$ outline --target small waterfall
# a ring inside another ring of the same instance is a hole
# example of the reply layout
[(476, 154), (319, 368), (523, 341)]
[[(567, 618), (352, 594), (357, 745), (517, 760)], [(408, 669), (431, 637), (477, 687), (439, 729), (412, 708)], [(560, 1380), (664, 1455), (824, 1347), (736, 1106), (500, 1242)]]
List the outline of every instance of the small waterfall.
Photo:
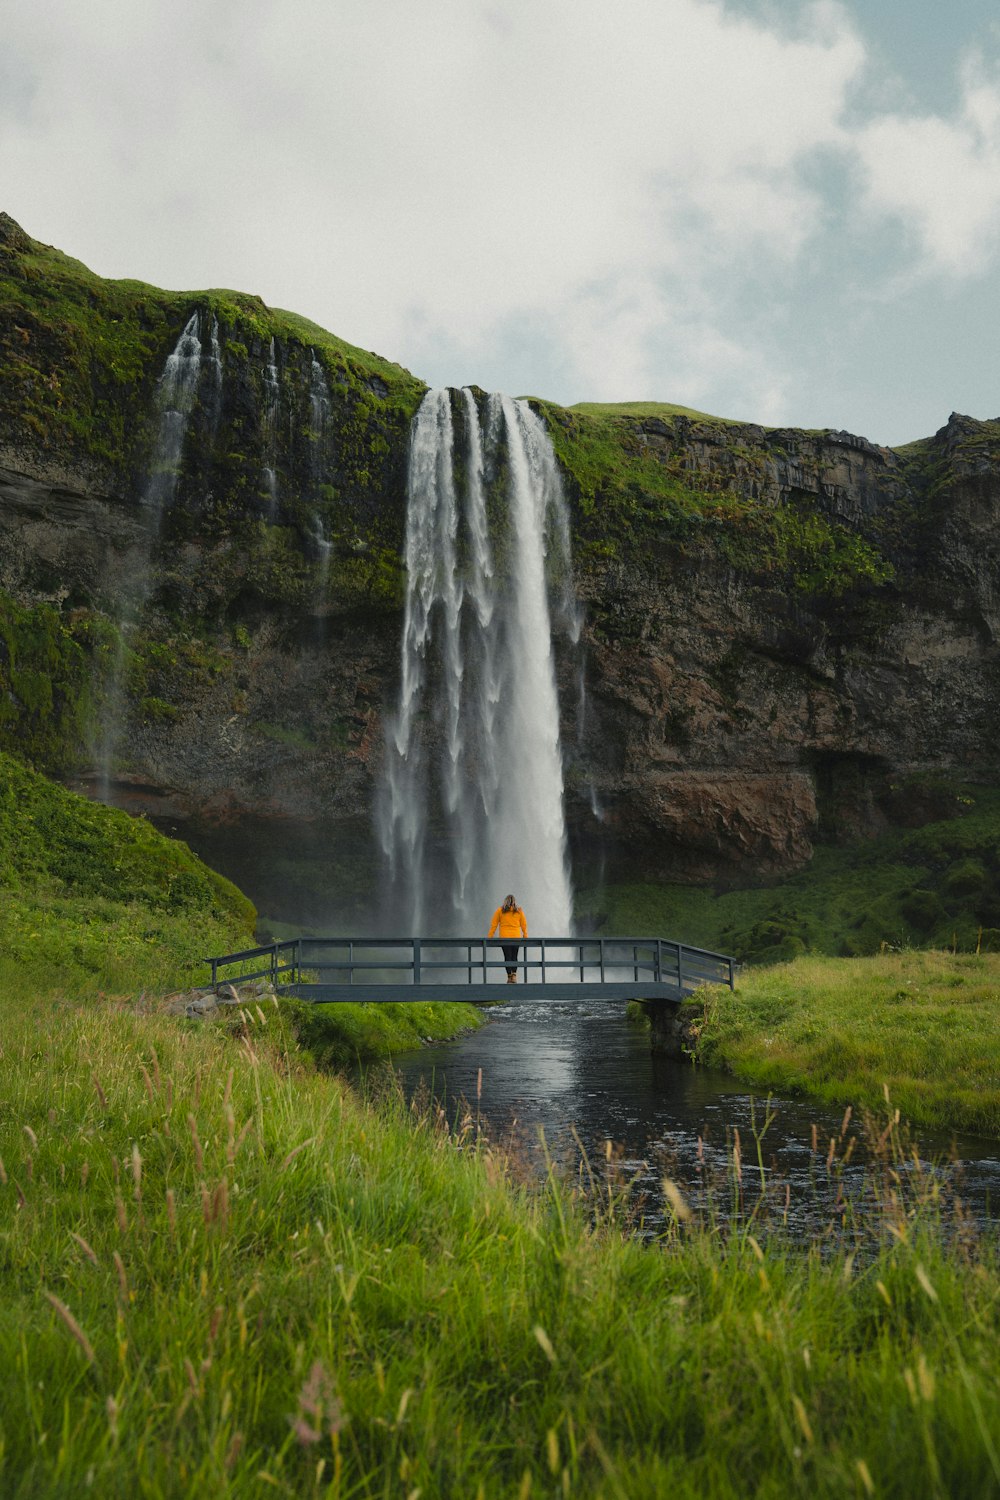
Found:
[(494, 908), (508, 891), (514, 891), (537, 935), (569, 932), (572, 908), (563, 805), (563, 780), (552, 625), (576, 642), (581, 624), (573, 595), (568, 520), (558, 469), (544, 425), (526, 403), (493, 394), (486, 401), (484, 423), (471, 390), (462, 390), (455, 404), (465, 440), (456, 463), (456, 415), (450, 391), (437, 389), (427, 394), (413, 423), (409, 460), (406, 553), (407, 581), (398, 708), (388, 723), (378, 822), (390, 869), (394, 927), (434, 933), (483, 931)]
[(280, 397), (279, 375), (277, 366), (275, 341), (273, 337), (269, 341), (268, 362), (264, 367), (263, 386), (262, 431), (265, 462), (262, 471), (263, 484), (268, 497), (269, 518), (273, 521), (276, 517), (278, 508), (278, 482), (275, 464)]
[[(159, 414), (159, 428), (143, 500), (154, 510), (156, 530), (163, 509), (171, 503), (176, 491), (184, 442), (202, 371), (201, 314), (196, 312), (191, 315), (166, 363), (157, 386), (156, 403)], [(213, 318), (211, 341), (216, 352), (208, 358), (213, 362), (218, 359), (217, 329)]]
[(164, 512), (175, 498), (190, 419), (200, 392), (207, 386), (205, 401), (211, 422), (216, 421), (221, 404), (223, 370), (217, 318), (212, 317), (205, 349), (202, 312), (194, 311), (187, 321), (166, 361), (156, 388), (155, 404), (159, 425), (141, 502), (145, 509), (145, 555), (127, 582), (127, 593), (118, 623), (118, 633), (109, 664), (100, 676), (104, 705), (99, 735), (93, 752), (98, 776), (98, 795), (103, 802), (112, 801), (115, 760), (122, 737), (126, 712), (125, 680), (128, 658), (128, 641), (135, 624), (152, 593), (154, 551), (160, 536)]
[(320, 644), (324, 641), (326, 630), (326, 611), (332, 548), (332, 543), (327, 536), (322, 520), (319, 516), (314, 516), (312, 526), (312, 539), (316, 550), (317, 566), (317, 580), (314, 595), (317, 611), (317, 637)]
[(314, 350), (310, 349), (309, 432), (312, 443), (310, 466), (314, 478), (318, 475), (321, 466), (323, 447), (327, 423), (331, 409), (331, 401), (329, 385), (325, 370), (315, 356)]

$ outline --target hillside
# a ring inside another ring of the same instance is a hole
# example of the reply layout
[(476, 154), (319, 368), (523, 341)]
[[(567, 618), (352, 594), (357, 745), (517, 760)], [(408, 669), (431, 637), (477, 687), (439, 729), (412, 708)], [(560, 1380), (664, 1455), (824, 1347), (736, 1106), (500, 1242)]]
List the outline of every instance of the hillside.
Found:
[(92, 994), (94, 990), (151, 989), (202, 983), (206, 976), (203, 953), (243, 947), (253, 934), (256, 910), (235, 886), (202, 863), (184, 844), (164, 837), (143, 821), (87, 800), (46, 779), (0, 751), (0, 982), (8, 999), (48, 993)]
[[(365, 858), (385, 715), (397, 690), (407, 434), (424, 385), (401, 368), (240, 292), (165, 293), (134, 282), (106, 282), (0, 217), (0, 743), (87, 786), (110, 780), (118, 801), (163, 817), (313, 827), (369, 881)], [(934, 815), (920, 788), (933, 778), (992, 785), (1000, 782), (1000, 703), (996, 689), (1000, 624), (1000, 424), (954, 415), (937, 435), (895, 452), (846, 433), (764, 429), (657, 402), (563, 408), (539, 399), (571, 505), (576, 589), (584, 610), (587, 700), (581, 720), (575, 663), (560, 663), (569, 829), (578, 861), (652, 880), (748, 882), (806, 867), (817, 846)], [(164, 459), (163, 375), (186, 327), (201, 341), (201, 366), (175, 468)]]

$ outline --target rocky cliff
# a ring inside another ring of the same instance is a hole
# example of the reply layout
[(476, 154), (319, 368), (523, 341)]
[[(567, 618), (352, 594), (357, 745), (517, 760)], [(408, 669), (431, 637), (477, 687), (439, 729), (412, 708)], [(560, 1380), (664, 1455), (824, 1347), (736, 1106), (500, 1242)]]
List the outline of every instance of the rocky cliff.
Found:
[[(134, 282), (105, 282), (0, 218), (0, 744), (83, 781), (104, 772), (130, 804), (238, 818), (245, 811), (347, 822), (369, 817), (385, 713), (395, 696), (400, 625), (407, 432), (424, 387), (404, 370), (253, 298), (230, 292), (164, 293)], [(571, 665), (564, 663), (569, 823), (576, 841), (600, 843), (661, 878), (740, 879), (781, 872), (808, 862), (816, 838), (861, 832), (932, 809), (934, 777), (998, 780), (1000, 423), (953, 416), (935, 437), (893, 452), (844, 433), (767, 430), (655, 405), (562, 409), (540, 400), (573, 506), (577, 588), (585, 608), (587, 711), (580, 722)], [(184, 327), (194, 317), (215, 363), (195, 389), (180, 463), (166, 497), (154, 486), (163, 426), (162, 373)]]

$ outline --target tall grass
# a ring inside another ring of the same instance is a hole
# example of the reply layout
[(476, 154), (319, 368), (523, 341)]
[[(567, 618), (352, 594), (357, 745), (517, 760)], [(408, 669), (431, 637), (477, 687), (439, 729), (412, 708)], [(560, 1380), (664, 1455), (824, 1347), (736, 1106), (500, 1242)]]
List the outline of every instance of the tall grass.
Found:
[(996, 1247), (940, 1234), (933, 1205), (917, 1208), (903, 1193), (864, 1257), (835, 1240), (801, 1252), (689, 1219), (682, 1198), (663, 1243), (646, 1249), (619, 1229), (614, 1214), (589, 1212), (554, 1178), (536, 1194), (510, 1187), (501, 1158), (467, 1125), (458, 1139), (432, 1110), (410, 1114), (392, 1097), (365, 1105), (343, 1081), (303, 1070), (276, 1007), (243, 1010), (226, 1029), (190, 1027), (105, 1001), (84, 1006), (45, 1001), (10, 1009), (0, 1044), (0, 1351), (0, 1490), (7, 1496), (300, 1496), (949, 1495), (1000, 1494), (1000, 1381), (995, 1357), (1000, 1289)]
[(885, 1086), (911, 1123), (942, 1129), (963, 1129), (1000, 1137), (1000, 955), (921, 951), (851, 959), (803, 957), (785, 965), (742, 972), (734, 994), (727, 990), (701, 990), (688, 1008), (698, 1060), (726, 1068), (764, 1090), (798, 1090), (829, 1103), (881, 1106)]

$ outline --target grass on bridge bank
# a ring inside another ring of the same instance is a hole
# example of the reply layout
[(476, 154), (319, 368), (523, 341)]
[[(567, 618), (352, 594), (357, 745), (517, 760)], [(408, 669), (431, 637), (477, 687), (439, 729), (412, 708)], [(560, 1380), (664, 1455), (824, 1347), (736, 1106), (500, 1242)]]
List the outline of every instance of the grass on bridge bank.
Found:
[(302, 1068), (275, 1006), (242, 1024), (197, 1026), (101, 1001), (10, 1006), (0, 1044), (0, 1356), (0, 1491), (12, 1500), (90, 1493), (106, 1496), (483, 1496), (932, 1496), (1000, 1494), (999, 1264), (996, 1244), (940, 1219), (927, 1191), (922, 1206), (881, 1175), (883, 1218), (869, 1232), (839, 1227), (811, 1249), (768, 1244), (766, 1225), (723, 1233), (718, 1225), (677, 1225), (662, 1243), (645, 1247), (555, 1185), (533, 1193), (510, 1186), (499, 1158), (467, 1131), (462, 1145), (433, 1114), (408, 1113), (394, 1096), (367, 1106), (345, 1081)]
[(912, 951), (849, 959), (802, 957), (781, 966), (742, 970), (734, 994), (727, 989), (700, 990), (686, 1008), (696, 1037), (694, 1052), (699, 1061), (730, 1071), (759, 1090), (800, 1091), (825, 1102), (881, 1107), (886, 1086), (893, 1103), (913, 1125), (944, 1130), (965, 1130), (1000, 1138), (1000, 955)]

